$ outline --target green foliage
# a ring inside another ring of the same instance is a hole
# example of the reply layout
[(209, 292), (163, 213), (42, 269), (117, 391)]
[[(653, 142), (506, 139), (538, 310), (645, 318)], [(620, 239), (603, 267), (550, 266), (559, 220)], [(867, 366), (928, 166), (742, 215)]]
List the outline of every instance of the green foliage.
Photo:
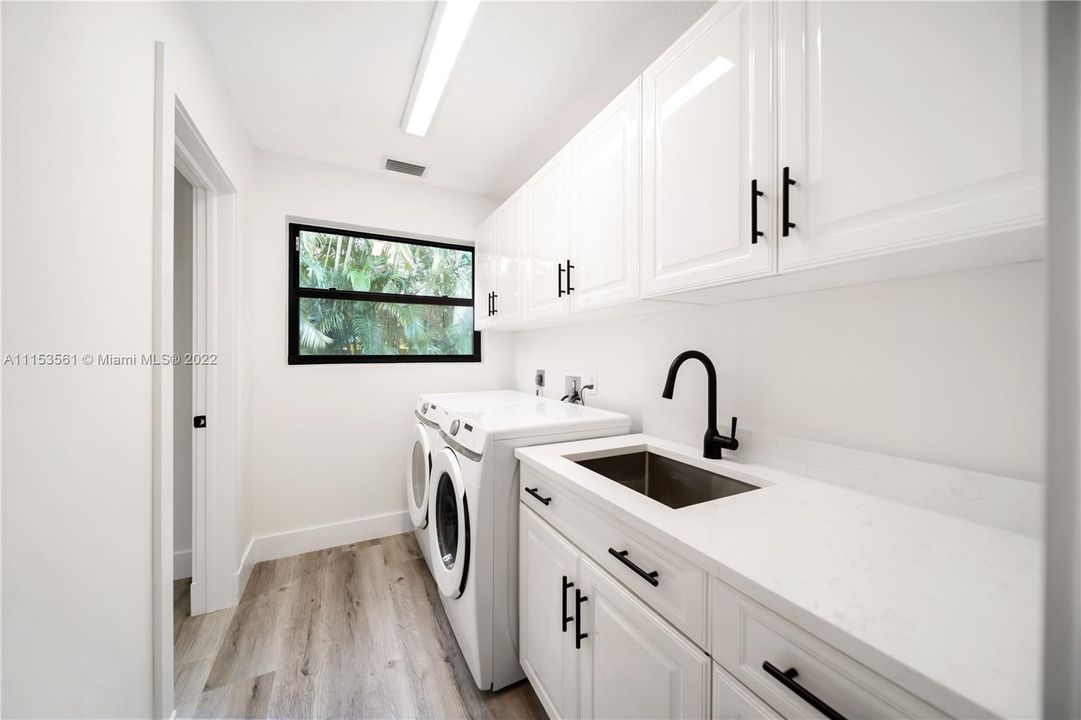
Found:
[[(429, 355), (470, 354), (473, 350), (473, 316), (471, 307), (313, 298), (302, 297), (300, 301), (299, 338), (301, 354), (324, 354)], [(464, 251), (304, 231), (300, 233), (300, 287), (460, 298), (472, 297), (472, 254)]]

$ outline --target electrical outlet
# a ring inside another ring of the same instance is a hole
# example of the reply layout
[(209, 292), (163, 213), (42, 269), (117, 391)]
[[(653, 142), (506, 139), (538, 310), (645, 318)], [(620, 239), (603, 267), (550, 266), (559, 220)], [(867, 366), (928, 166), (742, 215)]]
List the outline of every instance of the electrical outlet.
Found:
[(594, 371), (582, 372), (582, 388), (592, 386), (591, 389), (582, 391), (585, 393), (598, 393), (597, 375)]

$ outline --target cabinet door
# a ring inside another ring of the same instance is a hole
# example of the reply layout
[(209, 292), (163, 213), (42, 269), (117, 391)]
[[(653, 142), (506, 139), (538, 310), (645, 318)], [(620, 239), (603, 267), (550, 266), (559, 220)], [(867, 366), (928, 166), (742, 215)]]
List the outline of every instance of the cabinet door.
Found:
[(654, 612), (624, 589), (600, 567), (583, 556), (579, 560), (579, 580), (584, 598), (580, 608), (583, 639), (579, 661), (580, 709), (582, 718), (702, 718), (708, 716), (710, 659)]
[(771, 2), (717, 4), (643, 74), (643, 243), (642, 276), (643, 294), (657, 296), (673, 291), (697, 288), (773, 273), (776, 238), (772, 220), (775, 203), (772, 148), (771, 65)]
[(713, 683), (711, 720), (778, 720), (782, 717), (717, 664), (713, 663)]
[(591, 309), (639, 299), (640, 191), (640, 169), (641, 83), (639, 78), (586, 127), (572, 142), (574, 200), (572, 214), (571, 262), (571, 311)]
[(497, 279), (496, 266), (496, 235), (495, 231), (499, 210), (479, 226), (474, 237), (474, 319), (476, 331), (495, 327), (495, 316), (490, 313), (490, 293), (495, 292)]
[(1043, 3), (1019, 2), (797, 2), (779, 4), (779, 167), (790, 167), (790, 230), (779, 239), (782, 271), (1039, 224), (1044, 215), (1044, 146), (1045, 96)]
[(520, 662), (540, 700), (551, 718), (578, 718), (577, 652), (574, 641), (574, 621), (564, 622), (564, 618), (572, 616), (578, 556), (577, 551), (546, 522), (525, 506), (520, 506), (519, 627)]
[(504, 203), (499, 210), (496, 228), (498, 252), (498, 280), (496, 294), (496, 321), (500, 327), (505, 327), (521, 321), (525, 318), (525, 249), (528, 230), (526, 206), (523, 192), (519, 191)]
[(532, 319), (565, 315), (569, 309), (569, 297), (566, 293), (566, 269), (570, 258), (571, 178), (571, 153), (564, 151), (551, 160), (532, 180), (527, 190), (527, 198), (529, 203), (528, 268), (528, 287), (527, 314)]

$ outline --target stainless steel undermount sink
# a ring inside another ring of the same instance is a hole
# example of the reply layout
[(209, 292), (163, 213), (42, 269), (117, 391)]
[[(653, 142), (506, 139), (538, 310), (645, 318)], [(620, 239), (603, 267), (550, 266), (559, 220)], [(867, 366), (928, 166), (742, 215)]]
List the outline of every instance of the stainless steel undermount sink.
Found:
[(676, 509), (758, 489), (756, 486), (696, 467), (647, 451), (634, 452), (582, 459), (569, 458), (578, 464), (643, 495)]

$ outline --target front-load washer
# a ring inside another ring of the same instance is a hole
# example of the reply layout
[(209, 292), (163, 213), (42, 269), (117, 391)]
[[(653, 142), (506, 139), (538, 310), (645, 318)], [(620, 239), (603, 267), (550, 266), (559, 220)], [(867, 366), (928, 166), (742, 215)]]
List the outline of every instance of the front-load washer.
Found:
[(430, 476), (434, 456), (441, 444), (439, 437), (439, 416), (452, 409), (456, 411), (474, 410), (491, 405), (510, 405), (534, 402), (535, 398), (528, 394), (512, 391), (497, 390), (454, 393), (423, 394), (418, 397), (414, 409), (415, 422), (409, 436), (406, 451), (405, 491), (408, 510), (417, 542), (421, 553), (430, 570), (431, 562), (429, 547), (428, 528), (430, 524), (429, 510)]
[(447, 405), (440, 417), (439, 446), (434, 452), (430, 477), (428, 538), (431, 568), (446, 614), (477, 686), (485, 690), (497, 690), (525, 677), (518, 660), (518, 462), (512, 452), (518, 447), (629, 433), (631, 419), (626, 415), (520, 394), (513, 402), (462, 409)]

